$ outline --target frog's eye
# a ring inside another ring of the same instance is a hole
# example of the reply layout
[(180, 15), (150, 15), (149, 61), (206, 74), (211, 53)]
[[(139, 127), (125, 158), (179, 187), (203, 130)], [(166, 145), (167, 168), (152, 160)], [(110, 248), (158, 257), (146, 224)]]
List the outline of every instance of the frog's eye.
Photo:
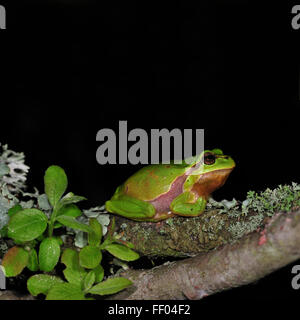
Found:
[(204, 164), (209, 165), (210, 165), (214, 164), (216, 159), (215, 154), (208, 152), (204, 154)]

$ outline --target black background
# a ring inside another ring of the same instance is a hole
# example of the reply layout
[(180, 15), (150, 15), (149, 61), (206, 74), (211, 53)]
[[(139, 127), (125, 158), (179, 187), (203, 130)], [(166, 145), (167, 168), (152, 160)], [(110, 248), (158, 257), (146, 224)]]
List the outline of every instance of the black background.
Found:
[[(132, 1), (106, 2), (55, 0), (42, 3), (24, 2), (17, 4), (5, 3), (7, 12), (7, 30), (0, 30), (1, 48), (1, 88), (0, 141), (16, 151), (24, 151), (27, 164), (31, 167), (28, 184), (43, 189), (43, 174), (48, 165), (55, 164), (64, 167), (69, 178), (70, 191), (87, 197), (86, 207), (103, 204), (112, 194), (117, 186), (138, 168), (131, 165), (99, 165), (96, 161), (96, 132), (104, 127), (118, 130), (118, 120), (128, 120), (128, 129), (143, 128), (149, 133), (151, 128), (205, 128), (205, 148), (219, 147), (235, 159), (237, 166), (224, 187), (215, 193), (216, 199), (244, 199), (248, 190), (262, 190), (293, 181), (299, 182), (299, 47), (300, 31), (291, 30), (292, 4), (283, 3), (281, 7), (272, 3), (254, 4), (249, 1), (173, 1), (169, 3)], [(254, 284), (207, 298), (207, 303), (235, 299), (251, 299), (266, 300), (299, 298), (299, 293), (291, 288), (291, 265)]]

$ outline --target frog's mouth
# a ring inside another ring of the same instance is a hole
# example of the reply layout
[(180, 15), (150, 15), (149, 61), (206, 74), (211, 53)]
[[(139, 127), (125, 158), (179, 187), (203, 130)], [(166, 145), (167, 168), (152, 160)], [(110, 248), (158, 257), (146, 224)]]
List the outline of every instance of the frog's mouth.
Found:
[(208, 182), (215, 182), (216, 185), (220, 184), (220, 187), (225, 183), (228, 177), (234, 168), (233, 166), (232, 168), (228, 168), (216, 170), (211, 172), (204, 173), (200, 178), (199, 181), (202, 179), (204, 180), (203, 182), (207, 181)]

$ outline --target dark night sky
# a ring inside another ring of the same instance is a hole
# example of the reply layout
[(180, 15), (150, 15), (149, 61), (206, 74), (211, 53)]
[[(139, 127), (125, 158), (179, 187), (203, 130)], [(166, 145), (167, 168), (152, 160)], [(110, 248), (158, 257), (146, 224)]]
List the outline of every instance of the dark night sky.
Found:
[[(290, 25), (290, 6), (260, 5), (255, 6), (248, 1), (223, 1), (218, 4), (207, 1), (191, 2), (175, 1), (163, 7), (152, 2), (141, 5), (139, 1), (104, 3), (89, 1), (57, 1), (41, 5), (33, 4), (7, 5), (7, 30), (1, 33), (2, 79), (0, 141), (16, 151), (23, 151), (30, 166), (29, 183), (41, 189), (43, 173), (50, 164), (62, 165), (69, 177), (70, 190), (88, 198), (87, 206), (100, 205), (111, 196), (115, 188), (137, 169), (135, 166), (99, 165), (95, 158), (97, 148), (96, 133), (103, 128), (117, 129), (119, 120), (127, 120), (129, 128), (145, 128), (149, 133), (151, 128), (205, 128), (205, 146), (209, 148), (220, 147), (237, 161), (237, 167), (224, 187), (217, 192), (216, 198), (243, 199), (248, 190), (260, 190), (293, 181), (299, 182), (298, 140), (299, 132), (299, 82), (299, 52), (298, 45), (300, 32), (292, 31)], [(243, 294), (260, 299), (275, 299), (274, 282), (281, 283), (287, 296), (296, 296), (290, 286), (290, 266), (255, 285), (240, 289)], [(226, 297), (231, 300), (231, 292)]]

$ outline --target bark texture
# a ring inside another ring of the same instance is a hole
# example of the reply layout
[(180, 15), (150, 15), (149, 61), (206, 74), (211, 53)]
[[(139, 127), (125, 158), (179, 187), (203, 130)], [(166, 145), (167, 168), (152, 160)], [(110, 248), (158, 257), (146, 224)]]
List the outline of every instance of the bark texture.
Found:
[(117, 216), (116, 221), (117, 231), (123, 239), (133, 243), (136, 251), (145, 256), (174, 257), (187, 257), (194, 256), (202, 252), (207, 252), (221, 245), (233, 242), (245, 235), (252, 232), (265, 224), (269, 218), (255, 212), (251, 212), (245, 216), (240, 214), (235, 216), (225, 213), (221, 213), (220, 210), (210, 210), (205, 212), (201, 215), (193, 218), (175, 217), (157, 223), (141, 222), (136, 222)]
[(165, 264), (150, 270), (128, 270), (121, 275), (133, 280), (134, 284), (132, 287), (112, 297), (114, 299), (200, 299), (206, 296), (225, 290), (253, 282), (282, 267), (300, 258), (300, 209), (296, 211), (287, 213), (278, 213), (273, 216), (264, 227), (264, 229), (255, 231), (250, 234), (246, 235), (236, 242), (219, 247), (206, 253), (201, 253), (194, 257), (170, 263)]

